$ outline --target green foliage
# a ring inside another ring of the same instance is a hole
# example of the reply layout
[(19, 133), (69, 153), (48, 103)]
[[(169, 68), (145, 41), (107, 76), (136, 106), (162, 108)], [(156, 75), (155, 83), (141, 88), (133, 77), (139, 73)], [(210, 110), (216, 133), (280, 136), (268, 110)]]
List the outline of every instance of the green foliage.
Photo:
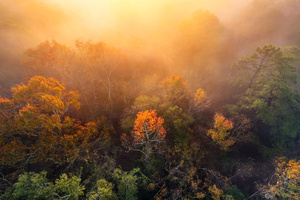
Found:
[(46, 172), (37, 173), (31, 172), (29, 173), (25, 173), (19, 176), (18, 181), (18, 182), (14, 184), (12, 193), (7, 193), (2, 196), (2, 199), (20, 200), (31, 199), (54, 199), (54, 188), (53, 184), (49, 182), (49, 181), (46, 177)]
[[(27, 85), (21, 84), (12, 89), (11, 99), (0, 98), (0, 193), (10, 186), (0, 199), (24, 200), (31, 199), (105, 200), (166, 199), (213, 199), (233, 200), (246, 199), (243, 193), (235, 186), (228, 188), (228, 185), (240, 183), (246, 180), (246, 188), (240, 188), (251, 195), (254, 183), (263, 183), (271, 172), (269, 165), (258, 165), (283, 152), (291, 158), (294, 153), (284, 152), (286, 146), (295, 144), (295, 139), (299, 138), (300, 124), (300, 95), (297, 84), (298, 77), (294, 55), (300, 52), (297, 48), (286, 49), (269, 45), (256, 49), (253, 54), (243, 57), (232, 66), (237, 72), (232, 79), (237, 97), (235, 105), (228, 106), (232, 115), (224, 111), (221, 102), (235, 99), (220, 98), (224, 93), (218, 91), (212, 94), (212, 106), (207, 112), (203, 112), (211, 103), (205, 90), (195, 88), (200, 85), (211, 89), (228, 79), (217, 80), (225, 70), (218, 73), (211, 69), (222, 61), (214, 58), (219, 53), (226, 57), (230, 54), (222, 52), (217, 48), (223, 27), (217, 17), (207, 11), (197, 11), (192, 18), (180, 24), (180, 36), (174, 39), (181, 43), (183, 52), (173, 51), (180, 55), (172, 61), (179, 67), (186, 65), (186, 69), (190, 74), (190, 84), (180, 76), (173, 75), (164, 79), (161, 84), (144, 69), (153, 64), (140, 63), (141, 69), (130, 66), (122, 52), (102, 43), (76, 42), (77, 49), (73, 51), (55, 42), (42, 44), (36, 49), (32, 49), (27, 52), (28, 59), (24, 61), (31, 74), (44, 74), (30, 79)], [(255, 194), (272, 199), (299, 199), (299, 160), (281, 160), (267, 185), (261, 185)], [(145, 169), (145, 176), (139, 168), (132, 169), (135, 164), (142, 165), (136, 153), (126, 157), (122, 148), (111, 143), (111, 133), (117, 136), (121, 135), (122, 146), (144, 153)], [(54, 175), (56, 179), (48, 180), (46, 172), (21, 174), (17, 180), (19, 173), (28, 170), (36, 171), (42, 168), (54, 172), (73, 172), (80, 168), (84, 169), (82, 183), (80, 177), (63, 173)], [(100, 113), (106, 114), (115, 127), (108, 126), (104, 118), (90, 122), (89, 119), (97, 119)], [(83, 107), (79, 116), (82, 122), (76, 120), (75, 116), (68, 116), (80, 108), (81, 103)], [(132, 171), (123, 171), (116, 163), (127, 166)], [(81, 96), (75, 91), (68, 92), (65, 88), (81, 90)], [(65, 83), (66, 87), (53, 78), (44, 78), (52, 76)], [(214, 142), (220, 148), (213, 148), (210, 141)], [(124, 112), (124, 106), (132, 106)], [(219, 150), (231, 151), (230, 154)], [(216, 113), (213, 121), (212, 114)], [(244, 166), (243, 162), (250, 162)]]
[(65, 174), (62, 174), (59, 179), (56, 180), (54, 184), (49, 181), (46, 177), (46, 172), (42, 171), (44, 172), (38, 173), (33, 172), (21, 174), (18, 179), (18, 182), (14, 184), (11, 192), (7, 192), (0, 197), (3, 199), (20, 200), (35, 199), (44, 200), (61, 199), (78, 200), (80, 196), (82, 196), (85, 188), (80, 185), (81, 178), (74, 176), (69, 177)]
[[(149, 159), (149, 161), (147, 165), (148, 165), (147, 168), (147, 174), (148, 174), (163, 173), (164, 167), (163, 162), (164, 164), (164, 155), (162, 155), (152, 154)], [(146, 183), (147, 182), (147, 178), (145, 176), (142, 181), (144, 182), (142, 183)]]
[(95, 171), (88, 179), (84, 181), (88, 191), (89, 191), (86, 196), (87, 199), (93, 200), (97, 198), (102, 199), (108, 199), (112, 200), (117, 199), (127, 199), (131, 200), (138, 199), (138, 189), (145, 190), (150, 182), (149, 178), (142, 173), (139, 168), (133, 168), (130, 172), (126, 172), (118, 168), (114, 168), (114, 166), (110, 164), (104, 163), (108, 166), (95, 166)]
[(232, 195), (224, 194), (226, 195), (222, 195), (221, 199), (224, 200), (235, 200)]
[(68, 175), (64, 174), (62, 174), (59, 179), (58, 178), (55, 182), (54, 188), (57, 196), (62, 199), (67, 198), (71, 200), (78, 200), (79, 198), (80, 195), (81, 197), (84, 193), (82, 192), (86, 189), (80, 183), (81, 179), (75, 175), (68, 177)]
[(132, 105), (132, 110), (136, 112), (149, 110), (154, 109), (158, 109), (160, 101), (160, 98), (155, 96), (151, 97), (142, 95), (136, 98), (133, 107)]
[(130, 132), (133, 126), (135, 117), (138, 112), (147, 110), (156, 109), (157, 113), (163, 117), (165, 121), (165, 129), (172, 134), (167, 135), (167, 142), (171, 144), (177, 143), (182, 145), (188, 142), (190, 138), (191, 128), (195, 118), (199, 116), (200, 112), (209, 106), (209, 102), (206, 93), (203, 89), (199, 89), (193, 94), (187, 86), (187, 82), (180, 76), (173, 75), (166, 78), (161, 82), (160, 89), (158, 92), (159, 96), (140, 96), (136, 98), (134, 104), (126, 114), (122, 121), (122, 127), (124, 131)]
[(113, 175), (113, 176), (117, 183), (118, 194), (118, 198), (122, 200), (134, 200), (138, 199), (137, 194), (138, 190), (137, 183), (138, 177), (133, 174), (134, 172), (128, 174), (128, 173), (123, 171), (120, 169), (115, 169)]
[(272, 136), (273, 141), (271, 141), (274, 146), (281, 146), (296, 138), (297, 133), (300, 129), (299, 122), (299, 108), (298, 101), (300, 92), (293, 87), (297, 84), (298, 75), (296, 71), (296, 67), (291, 64), (294, 59), (294, 55), (285, 53), (284, 49), (270, 45), (266, 45), (261, 48), (257, 48), (253, 54), (241, 58), (238, 62), (233, 65), (233, 69), (237, 70), (236, 75), (231, 79), (234, 85), (240, 88), (241, 91), (238, 102), (233, 110), (244, 112), (254, 115), (256, 120), (260, 120), (271, 127), (269, 132)]
[(106, 156), (102, 156), (101, 159), (95, 160), (93, 162), (89, 162), (87, 166), (88, 167), (85, 167), (83, 172), (87, 177), (88, 178), (84, 180), (84, 184), (87, 190), (89, 191), (93, 190), (98, 180), (103, 179), (107, 180), (112, 183), (111, 178), (113, 172), (116, 167), (115, 159), (107, 155)]
[(103, 200), (116, 200), (117, 198), (116, 194), (113, 191), (113, 184), (108, 182), (104, 179), (101, 179), (97, 181), (96, 188), (93, 192), (92, 190), (87, 196), (89, 197), (86, 199), (90, 200), (94, 200), (96, 199)]
[(122, 120), (122, 127), (124, 131), (129, 133), (132, 129), (134, 125), (135, 119), (135, 118), (131, 116), (128, 116), (123, 119)]
[(224, 193), (221, 199), (226, 200), (231, 200), (229, 199), (236, 200), (242, 200), (246, 199), (246, 198), (242, 192), (234, 185), (235, 186), (230, 187), (232, 188), (227, 188), (223, 190), (224, 192)]
[(189, 115), (183, 112), (182, 108), (181, 108), (176, 105), (170, 107), (166, 110), (162, 116), (165, 120), (165, 126), (168, 131), (172, 133), (176, 143), (184, 143), (188, 142), (189, 136), (191, 132), (190, 126), (194, 121), (194, 119)]
[(170, 105), (176, 105), (184, 109), (188, 108), (190, 93), (189, 89), (187, 87), (187, 81), (184, 81), (182, 77), (173, 75), (169, 77), (164, 79), (161, 84), (161, 94), (162, 92), (161, 99), (162, 99), (164, 103), (166, 103)]

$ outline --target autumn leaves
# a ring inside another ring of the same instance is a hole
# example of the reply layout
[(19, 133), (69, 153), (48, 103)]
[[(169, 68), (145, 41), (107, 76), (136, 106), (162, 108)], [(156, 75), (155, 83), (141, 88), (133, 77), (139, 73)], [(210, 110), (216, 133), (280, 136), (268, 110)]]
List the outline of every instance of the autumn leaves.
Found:
[[(11, 155), (18, 155), (13, 163), (26, 162), (32, 160), (40, 160), (49, 159), (58, 162), (63, 162), (66, 160), (75, 159), (84, 152), (90, 150), (92, 143), (92, 138), (96, 139), (95, 135), (109, 139), (109, 133), (100, 134), (97, 128), (100, 122), (89, 122), (84, 125), (68, 116), (68, 112), (73, 109), (79, 109), (80, 105), (78, 92), (74, 91), (67, 92), (64, 86), (52, 78), (48, 79), (40, 76), (35, 76), (29, 80), (27, 85), (22, 84), (12, 89), (13, 93), (12, 99), (1, 99), (0, 103), (2, 115), (1, 120), (6, 123), (1, 123), (1, 160), (5, 163), (11, 162)], [(130, 126), (130, 132), (121, 134), (121, 139), (123, 146), (130, 150), (142, 152), (147, 163), (151, 153), (158, 151), (162, 144), (166, 141), (166, 135), (171, 134), (175, 134), (167, 137), (168, 143), (176, 144), (180, 145), (186, 143), (190, 138), (189, 127), (200, 112), (209, 106), (210, 103), (204, 90), (199, 88), (194, 95), (187, 87), (187, 82), (183, 81), (182, 76), (173, 76), (163, 80), (161, 84), (161, 95), (157, 97), (161, 104), (157, 105), (153, 107), (133, 106), (133, 111), (137, 112), (136, 117), (132, 115), (134, 123)], [(235, 142), (230, 132), (233, 128), (233, 122), (225, 118), (222, 114), (217, 113), (214, 118), (214, 124), (213, 128), (207, 131), (207, 135), (211, 137), (214, 142), (219, 145), (221, 150), (228, 150)], [(145, 106), (145, 98), (140, 103)]]
[(89, 159), (90, 155), (86, 155), (91, 149), (94, 144), (102, 138), (109, 139), (107, 131), (111, 131), (108, 129), (105, 131), (100, 132), (101, 126), (103, 127), (100, 121), (90, 122), (83, 124), (69, 116), (69, 111), (79, 109), (80, 105), (78, 100), (79, 96), (78, 92), (73, 91), (67, 92), (64, 86), (52, 78), (48, 79), (40, 76), (35, 76), (29, 80), (27, 85), (19, 85), (12, 89), (13, 93), (12, 99), (4, 99), (0, 98), (1, 116), (1, 128), (0, 143), (1, 147), (0, 156), (0, 160), (2, 164), (13, 165), (26, 165), (27, 163), (45, 161), (57, 162), (63, 164), (75, 159), (84, 159)]
[[(131, 127), (131, 130), (129, 134), (123, 133), (121, 136), (122, 145), (129, 150), (138, 151), (144, 155), (146, 163), (147, 163), (151, 153), (155, 152), (160, 146), (164, 142), (183, 146), (187, 144), (190, 137), (189, 132), (189, 127), (205, 108), (209, 107), (210, 103), (207, 97), (206, 92), (202, 89), (198, 89), (194, 95), (187, 87), (187, 82), (183, 81), (182, 76), (172, 76), (164, 79), (161, 83), (161, 95), (158, 97), (152, 97), (142, 96), (136, 99), (136, 101), (132, 108), (131, 112), (138, 112), (132, 125), (128, 124), (135, 116), (128, 116), (123, 119), (124, 127)], [(208, 130), (206, 134), (211, 137), (212, 141), (219, 145), (221, 150), (228, 150), (235, 142), (235, 141), (230, 132), (233, 128), (233, 122), (225, 118), (221, 113), (215, 113), (213, 128)], [(164, 118), (157, 116), (159, 112)], [(166, 141), (166, 135), (173, 134), (172, 136), (168, 136)], [(158, 100), (161, 104), (155, 104)]]

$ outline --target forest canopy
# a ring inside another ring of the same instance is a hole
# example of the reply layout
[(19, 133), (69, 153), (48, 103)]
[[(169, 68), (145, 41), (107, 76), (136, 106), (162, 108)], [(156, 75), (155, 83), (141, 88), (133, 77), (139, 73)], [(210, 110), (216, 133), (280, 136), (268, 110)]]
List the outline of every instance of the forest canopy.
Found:
[(240, 2), (229, 0), (195, 1), (172, 0), (152, 1), (126, 0), (98, 1), (14, 0), (0, 3), (0, 62), (0, 199), (16, 200), (27, 199), (85, 199), (89, 200), (104, 199), (211, 199), (218, 200), (247, 199), (300, 199), (300, 100), (299, 69), (300, 62), (299, 15), (300, 3), (296, 0), (247, 0)]

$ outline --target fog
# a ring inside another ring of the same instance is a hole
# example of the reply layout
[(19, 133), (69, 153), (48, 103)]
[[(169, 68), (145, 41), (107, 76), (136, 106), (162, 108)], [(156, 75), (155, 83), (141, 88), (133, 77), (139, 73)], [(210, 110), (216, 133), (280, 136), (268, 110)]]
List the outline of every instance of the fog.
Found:
[(97, 42), (101, 41), (120, 49), (130, 55), (145, 58), (155, 58), (162, 61), (173, 73), (194, 73), (193, 69), (197, 71), (202, 70), (206, 73), (227, 75), (230, 65), (241, 56), (251, 52), (259, 46), (266, 44), (273, 44), (282, 46), (291, 45), (298, 46), (300, 42), (299, 30), (300, 16), (300, 3), (296, 0), (162, 0), (149, 1), (135, 0), (40, 0), (15, 0), (7, 1), (1, 0), (0, 5), (0, 38), (1, 43), (0, 50), (0, 82), (3, 87), (12, 85), (21, 79), (23, 70), (21, 62), (25, 50), (48, 40), (54, 40), (62, 44), (72, 47), (77, 40)]
[(57, 0), (28, 0), (26, 1), (16, 0), (0, 2), (1, 16), (1, 48), (7, 50), (13, 49), (13, 52), (22, 51), (28, 47), (32, 47), (46, 40), (50, 40), (54, 39), (61, 43), (69, 45), (74, 43), (77, 39), (97, 41), (103, 41), (121, 47), (126, 47), (139, 42), (146, 48), (153, 48), (157, 50), (159, 46), (166, 38), (170, 38), (181, 21), (190, 17), (192, 13), (198, 9), (207, 9), (214, 13), (220, 13), (220, 16), (228, 17), (224, 11), (232, 6), (234, 1), (222, 0), (209, 1), (183, 0), (144, 1), (134, 0), (113, 0), (109, 1), (99, 0), (67, 0), (63, 1)]

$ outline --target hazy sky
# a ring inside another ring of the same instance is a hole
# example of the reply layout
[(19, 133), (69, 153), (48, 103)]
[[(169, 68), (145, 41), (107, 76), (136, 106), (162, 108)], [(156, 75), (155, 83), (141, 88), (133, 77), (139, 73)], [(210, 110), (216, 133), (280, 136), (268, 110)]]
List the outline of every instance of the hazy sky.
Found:
[(207, 9), (218, 16), (222, 21), (230, 18), (247, 0), (150, 0), (52, 0), (12, 0), (8, 1), (0, 0), (0, 31), (10, 33), (9, 37), (15, 40), (14, 36), (18, 36), (23, 46), (34, 46), (44, 41), (53, 39), (66, 44), (71, 44), (77, 39), (99, 41), (104, 41), (114, 43), (122, 43), (127, 40), (145, 40), (150, 41), (159, 39), (162, 34), (169, 34), (170, 28), (174, 31), (174, 27), (178, 26), (181, 21), (191, 16), (193, 12), (199, 9)]
[[(191, 16), (192, 13), (198, 9), (207, 9), (214, 13), (225, 20), (232, 16), (232, 11), (246, 2), (245, 0), (169, 0), (151, 0), (153, 1), (144, 0), (68, 0), (60, 1), (62, 0), (41, 0), (49, 4), (53, 4), (64, 13), (68, 16), (69, 24), (65, 22), (63, 30), (66, 27), (70, 28), (75, 31), (69, 32), (70, 37), (75, 37), (84, 39), (99, 38), (108, 33), (115, 32), (112, 34), (122, 34), (122, 37), (140, 36), (142, 35), (148, 37), (148, 34), (156, 34), (167, 27), (176, 25), (182, 20)], [(67, 30), (63, 32), (66, 34)]]
[[(291, 45), (300, 46), (300, 0), (295, 0), (0, 0), (0, 75), (9, 70), (14, 74), (15, 70), (10, 70), (12, 66), (20, 66), (25, 50), (36, 46), (45, 41), (54, 39), (59, 43), (73, 47), (76, 40), (103, 42), (116, 47), (131, 55), (150, 56), (169, 61), (174, 61), (174, 49), (179, 51), (186, 45), (192, 47), (214, 34), (209, 32), (210, 28), (216, 25), (223, 28), (219, 36), (215, 36), (216, 46), (212, 47), (216, 51), (222, 51), (218, 56), (227, 61), (228, 66), (239, 57), (253, 52), (256, 48), (265, 44), (271, 44), (283, 46)], [(208, 10), (220, 20), (208, 28), (192, 22), (192, 31), (204, 30), (206, 35), (197, 35), (189, 40), (185, 40), (189, 34), (181, 35), (180, 26), (184, 20), (193, 19), (193, 13), (199, 9)], [(184, 55), (176, 55), (181, 58)]]
[[(145, 50), (158, 49), (163, 46), (167, 40), (171, 40), (178, 26), (183, 20), (191, 18), (193, 12), (199, 9), (207, 9), (218, 17), (227, 29), (228, 33), (236, 37), (240, 37), (242, 41), (249, 41), (249, 44), (258, 45), (253, 41), (258, 39), (259, 45), (266, 43), (280, 41), (283, 36), (286, 38), (291, 36), (298, 37), (298, 32), (294, 22), (300, 21), (296, 18), (300, 3), (298, 0), (150, 0), (31, 0), (9, 0), (11, 1), (0, 0), (0, 51), (6, 51), (11, 49), (11, 52), (18, 52), (17, 47), (21, 53), (25, 49), (35, 46), (44, 41), (54, 39), (61, 43), (68, 45), (74, 45), (74, 41), (78, 39), (85, 40), (90, 40), (94, 42), (102, 41), (118, 47), (134, 49), (136, 45), (144, 46)], [(285, 13), (294, 13), (294, 15), (282, 14), (283, 8)], [(295, 32), (290, 34), (287, 30), (292, 30)], [(285, 26), (279, 30), (277, 28)]]

